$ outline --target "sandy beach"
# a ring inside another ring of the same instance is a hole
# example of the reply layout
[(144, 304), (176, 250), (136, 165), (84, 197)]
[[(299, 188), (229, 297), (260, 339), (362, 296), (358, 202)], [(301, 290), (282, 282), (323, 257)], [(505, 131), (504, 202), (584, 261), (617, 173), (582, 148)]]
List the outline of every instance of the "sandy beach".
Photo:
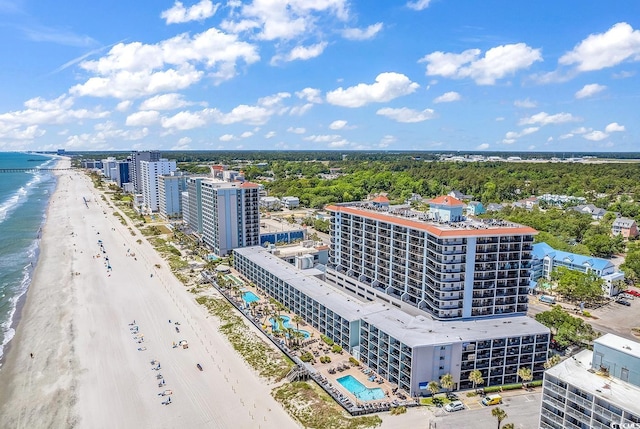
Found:
[[(176, 428), (292, 428), (299, 427), (270, 395), (272, 387), (245, 364), (218, 330), (217, 320), (206, 313), (171, 273), (167, 265), (143, 237), (131, 235), (128, 226), (123, 226), (83, 172), (60, 171), (57, 189), (52, 196), (42, 237), (40, 256), (17, 330), (0, 373), (0, 419), (2, 427), (21, 428)], [(182, 340), (188, 340), (188, 349), (172, 346)]]

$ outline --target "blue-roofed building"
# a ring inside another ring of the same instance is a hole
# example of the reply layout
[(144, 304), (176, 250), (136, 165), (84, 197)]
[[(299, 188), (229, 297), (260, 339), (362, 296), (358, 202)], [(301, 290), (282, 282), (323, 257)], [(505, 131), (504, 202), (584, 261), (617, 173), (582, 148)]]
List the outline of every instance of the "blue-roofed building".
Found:
[(619, 271), (611, 261), (605, 259), (588, 256), (557, 250), (546, 243), (542, 242), (533, 245), (532, 255), (531, 286), (535, 288), (539, 279), (544, 279), (549, 280), (554, 269), (561, 267), (585, 273), (593, 273), (604, 280), (605, 284), (605, 296), (611, 297), (616, 295), (620, 292), (614, 283), (625, 279), (624, 273)]
[(467, 216), (477, 216), (485, 213), (485, 209), (482, 203), (478, 201), (471, 201), (466, 205), (465, 210)]

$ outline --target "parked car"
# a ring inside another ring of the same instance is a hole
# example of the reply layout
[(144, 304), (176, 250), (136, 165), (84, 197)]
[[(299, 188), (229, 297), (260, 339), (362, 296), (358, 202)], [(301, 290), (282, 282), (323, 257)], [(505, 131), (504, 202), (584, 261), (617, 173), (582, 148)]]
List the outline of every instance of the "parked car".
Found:
[(460, 401), (454, 401), (444, 406), (444, 410), (448, 412), (453, 412), (458, 411), (466, 409), (465, 408), (464, 404)]
[(501, 395), (495, 394), (491, 395), (487, 395), (482, 401), (482, 405), (489, 406), (493, 405), (500, 404), (502, 403), (502, 399)]
[(630, 306), (631, 305), (629, 301), (624, 300), (620, 299), (621, 300), (617, 300), (616, 303), (626, 306)]
[(451, 392), (447, 392), (446, 397), (451, 401), (457, 401), (459, 399), (457, 395), (455, 393)]

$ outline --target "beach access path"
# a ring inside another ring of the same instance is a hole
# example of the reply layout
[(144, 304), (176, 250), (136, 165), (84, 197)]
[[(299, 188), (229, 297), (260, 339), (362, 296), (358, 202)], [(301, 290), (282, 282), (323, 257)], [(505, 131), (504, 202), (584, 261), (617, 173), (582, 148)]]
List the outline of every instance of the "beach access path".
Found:
[[(293, 428), (300, 427), (270, 395), (272, 386), (250, 369), (218, 330), (219, 322), (204, 309), (175, 277), (165, 262), (139, 233), (134, 234), (112, 213), (116, 210), (104, 200), (84, 173), (66, 170), (55, 172), (60, 176), (57, 188), (52, 196), (42, 236), (40, 256), (17, 329), (0, 372), (0, 419), (2, 427), (21, 428), (52, 427), (101, 428)], [(188, 340), (188, 349), (172, 346), (182, 340)], [(163, 405), (169, 396), (160, 394), (171, 390), (171, 404)], [(62, 160), (60, 166), (69, 166), (69, 160)]]

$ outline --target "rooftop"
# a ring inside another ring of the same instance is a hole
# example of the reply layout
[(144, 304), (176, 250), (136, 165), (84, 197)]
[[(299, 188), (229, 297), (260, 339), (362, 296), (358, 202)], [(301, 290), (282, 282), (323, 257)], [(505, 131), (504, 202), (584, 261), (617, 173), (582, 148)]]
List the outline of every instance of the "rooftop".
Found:
[(530, 227), (502, 220), (486, 219), (471, 219), (467, 218), (458, 222), (446, 222), (433, 220), (428, 212), (416, 211), (405, 205), (384, 207), (375, 206), (368, 202), (353, 202), (327, 206), (326, 210), (333, 212), (347, 213), (419, 230), (423, 230), (440, 237), (473, 236), (481, 236), (538, 234), (536, 230)]
[(513, 335), (532, 335), (550, 332), (547, 327), (526, 316), (515, 316), (476, 320), (436, 321), (425, 315), (412, 315), (381, 302), (362, 301), (314, 277), (309, 276), (304, 270), (300, 270), (272, 255), (262, 247), (256, 246), (236, 249), (234, 251), (259, 265), (349, 321), (364, 320), (411, 347), (498, 338), (504, 338)]
[(640, 343), (612, 334), (606, 334), (601, 337), (595, 340), (594, 343), (601, 344), (612, 349), (616, 350), (634, 357), (640, 360)]
[(546, 255), (556, 261), (562, 261), (564, 262), (569, 261), (572, 265), (589, 266), (598, 270), (604, 270), (608, 268), (612, 268), (614, 265), (609, 261), (604, 259), (557, 250), (546, 243), (543, 242), (534, 244), (532, 253), (535, 258), (543, 259)]
[(582, 390), (632, 412), (637, 415), (640, 415), (640, 387), (634, 385), (613, 377), (599, 375), (591, 370), (591, 366), (593, 351), (585, 350), (547, 370), (546, 374), (556, 377)]

